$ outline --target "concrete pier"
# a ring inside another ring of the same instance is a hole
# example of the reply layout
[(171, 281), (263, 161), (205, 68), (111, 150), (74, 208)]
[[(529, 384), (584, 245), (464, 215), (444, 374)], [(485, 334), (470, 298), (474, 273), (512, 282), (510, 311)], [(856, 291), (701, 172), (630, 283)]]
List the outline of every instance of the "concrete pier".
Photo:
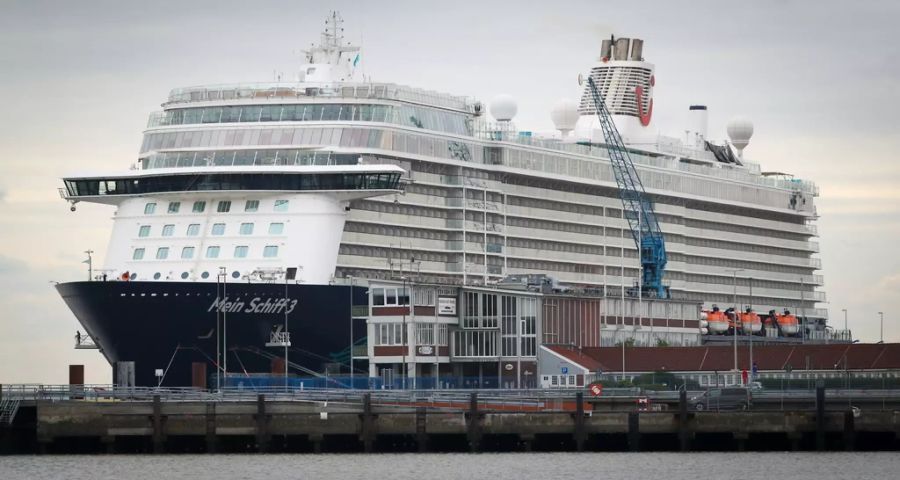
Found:
[(688, 412), (685, 396), (681, 396), (677, 410), (653, 411), (592, 410), (581, 393), (572, 396), (576, 407), (570, 410), (515, 410), (485, 407), (476, 393), (471, 393), (468, 403), (451, 408), (374, 403), (371, 394), (363, 395), (361, 402), (296, 401), (273, 399), (260, 395), (254, 399), (222, 401), (167, 401), (155, 395), (151, 401), (38, 401), (23, 406), (15, 425), (0, 428), (2, 453), (322, 452), (449, 451), (592, 451), (821, 450), (899, 450), (900, 412), (890, 409), (855, 412), (848, 409), (825, 408), (822, 400), (815, 409), (717, 412)]

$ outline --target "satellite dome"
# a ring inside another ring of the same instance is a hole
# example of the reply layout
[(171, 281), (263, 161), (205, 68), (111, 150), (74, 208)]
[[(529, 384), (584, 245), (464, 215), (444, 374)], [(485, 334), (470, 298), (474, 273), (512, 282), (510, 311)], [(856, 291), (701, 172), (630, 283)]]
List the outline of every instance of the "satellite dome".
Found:
[(743, 150), (749, 143), (749, 141), (753, 134), (754, 128), (752, 122), (748, 119), (744, 117), (735, 117), (728, 122), (726, 129), (731, 142), (738, 150), (741, 155)]
[(489, 108), (491, 114), (496, 120), (501, 122), (510, 121), (517, 114), (517, 104), (514, 98), (504, 93), (493, 98), (490, 103)]
[(565, 136), (574, 129), (579, 116), (576, 103), (569, 99), (564, 98), (557, 101), (552, 108), (550, 116), (557, 129)]

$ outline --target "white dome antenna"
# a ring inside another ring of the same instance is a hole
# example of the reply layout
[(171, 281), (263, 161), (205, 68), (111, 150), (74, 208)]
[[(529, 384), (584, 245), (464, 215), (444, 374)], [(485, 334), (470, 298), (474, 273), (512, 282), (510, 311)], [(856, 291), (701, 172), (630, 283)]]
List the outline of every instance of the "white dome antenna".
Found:
[(560, 131), (563, 138), (567, 137), (572, 130), (574, 130), (576, 123), (580, 116), (578, 112), (576, 103), (570, 99), (564, 98), (557, 101), (552, 108), (550, 115), (556, 129)]
[(489, 104), (489, 109), (492, 116), (499, 122), (508, 122), (513, 119), (517, 112), (517, 103), (514, 98), (509, 95), (501, 94), (494, 97)]
[(747, 118), (739, 116), (731, 119), (726, 126), (727, 132), (732, 144), (738, 151), (739, 156), (743, 159), (743, 150), (749, 143), (754, 131), (753, 123)]

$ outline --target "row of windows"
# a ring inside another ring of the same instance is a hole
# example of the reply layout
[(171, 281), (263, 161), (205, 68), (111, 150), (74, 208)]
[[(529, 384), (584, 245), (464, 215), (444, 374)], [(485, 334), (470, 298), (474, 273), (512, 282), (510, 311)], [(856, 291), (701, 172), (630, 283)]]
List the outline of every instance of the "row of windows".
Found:
[[(216, 205), (216, 209), (218, 213), (227, 213), (231, 211), (232, 205), (232, 201), (226, 200), (224, 201), (218, 201)], [(244, 212), (257, 212), (260, 204), (260, 200), (246, 200), (244, 208)], [(274, 211), (279, 212), (283, 212), (288, 210), (289, 200), (275, 200), (274, 205)], [(191, 210), (192, 213), (203, 213), (206, 209), (207, 201), (194, 201)], [(179, 213), (181, 205), (180, 201), (168, 202), (167, 211), (168, 214), (175, 214)], [(151, 215), (156, 213), (157, 203), (153, 202), (147, 202), (144, 208), (144, 214)]]
[(66, 179), (65, 183), (69, 196), (126, 195), (137, 195), (172, 192), (214, 191), (231, 190), (274, 190), (297, 191), (336, 190), (366, 190), (370, 189), (393, 190), (399, 189), (400, 173), (300, 173), (296, 172), (268, 173), (249, 172), (240, 174), (234, 173), (175, 174), (133, 178), (81, 179)]
[[(278, 256), (278, 246), (274, 245), (268, 245), (263, 248), (262, 254), (263, 258), (274, 258)], [(207, 246), (205, 254), (205, 258), (214, 259), (220, 257), (221, 246)], [(186, 246), (181, 249), (180, 259), (193, 259), (195, 255), (195, 246)], [(249, 246), (240, 246), (235, 246), (233, 258), (247, 258), (249, 253)], [(158, 247), (155, 254), (155, 260), (165, 260), (169, 258), (170, 251), (170, 247)], [(143, 247), (133, 249), (132, 260), (141, 260), (145, 258), (146, 249)]]
[[(283, 234), (284, 228), (284, 223), (278, 222), (271, 222), (268, 228), (268, 234), (273, 235), (278, 235)], [(211, 225), (210, 234), (214, 236), (220, 236), (225, 234), (226, 230), (226, 223), (215, 223)], [(252, 235), (254, 231), (254, 223), (240, 223), (238, 234), (243, 235)], [(185, 236), (199, 236), (200, 224), (190, 224), (186, 227)], [(161, 236), (165, 237), (174, 236), (175, 224), (167, 224), (162, 226)], [(140, 225), (138, 235), (140, 237), (147, 237), (151, 235), (152, 225)]]
[(417, 106), (405, 105), (398, 106), (374, 104), (287, 104), (285, 105), (251, 105), (176, 109), (152, 114), (148, 123), (148, 128), (173, 125), (228, 123), (243, 123), (289, 121), (293, 122), (308, 121), (356, 121), (389, 123), (462, 135), (471, 135), (472, 131), (465, 114), (456, 113)]
[(327, 151), (316, 151), (293, 149), (262, 149), (260, 150), (235, 150), (172, 152), (155, 153), (141, 160), (142, 168), (146, 169), (161, 168), (218, 166), (299, 166), (328, 165), (355, 165), (359, 163), (360, 156), (356, 154), (343, 154)]

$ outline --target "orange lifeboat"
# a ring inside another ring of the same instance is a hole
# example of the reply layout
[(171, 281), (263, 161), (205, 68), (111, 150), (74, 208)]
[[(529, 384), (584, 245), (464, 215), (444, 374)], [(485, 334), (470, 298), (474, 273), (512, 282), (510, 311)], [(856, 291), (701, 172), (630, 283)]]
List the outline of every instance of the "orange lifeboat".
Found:
[(759, 333), (762, 329), (762, 322), (758, 314), (748, 307), (744, 313), (740, 314), (740, 318), (741, 326), (745, 333)]
[(798, 318), (790, 313), (790, 311), (786, 310), (783, 315), (777, 315), (777, 320), (782, 332), (786, 335), (794, 335), (798, 333), (800, 329), (799, 322)]
[(728, 320), (723, 312), (719, 310), (718, 306), (714, 305), (712, 310), (707, 313), (706, 316), (709, 332), (713, 334), (722, 334), (728, 331), (729, 325)]

